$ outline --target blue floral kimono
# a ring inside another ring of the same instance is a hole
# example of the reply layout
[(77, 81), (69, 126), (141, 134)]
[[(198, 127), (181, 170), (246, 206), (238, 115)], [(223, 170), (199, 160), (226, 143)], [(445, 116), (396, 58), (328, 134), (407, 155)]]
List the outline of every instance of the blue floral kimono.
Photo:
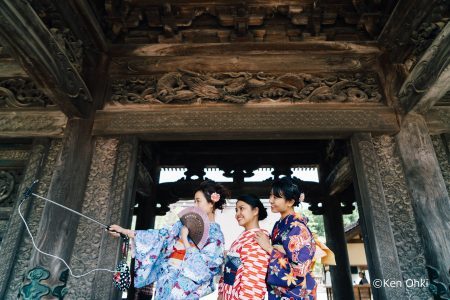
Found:
[(134, 284), (137, 289), (155, 282), (156, 286), (156, 290), (155, 299), (161, 300), (192, 299), (197, 299), (213, 292), (215, 288), (213, 280), (215, 275), (220, 274), (224, 259), (223, 255), (224, 251), (224, 237), (219, 225), (216, 223), (211, 223), (209, 233), (209, 237), (205, 246), (200, 250), (194, 246), (186, 250), (179, 236), (182, 226), (181, 222), (179, 221), (172, 226), (157, 230), (152, 229), (148, 230), (137, 230), (135, 236), (134, 242), (135, 262), (135, 277)]
[[(271, 254), (267, 278), (269, 296), (269, 300), (283, 299), (290, 300), (311, 300), (316, 299), (316, 283), (310, 273), (313, 260), (316, 249), (315, 241), (311, 232), (307, 226), (307, 219), (297, 214), (291, 214), (280, 220), (275, 223), (272, 233), (272, 245), (275, 247)], [(275, 246), (282, 246), (284, 252), (277, 250)]]

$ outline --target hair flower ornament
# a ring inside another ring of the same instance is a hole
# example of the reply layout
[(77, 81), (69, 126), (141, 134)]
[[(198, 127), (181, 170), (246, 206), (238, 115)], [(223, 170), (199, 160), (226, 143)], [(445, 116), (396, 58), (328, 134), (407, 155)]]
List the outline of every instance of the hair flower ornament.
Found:
[(211, 194), (211, 201), (216, 202), (218, 202), (220, 199), (220, 194), (219, 194), (215, 192)]

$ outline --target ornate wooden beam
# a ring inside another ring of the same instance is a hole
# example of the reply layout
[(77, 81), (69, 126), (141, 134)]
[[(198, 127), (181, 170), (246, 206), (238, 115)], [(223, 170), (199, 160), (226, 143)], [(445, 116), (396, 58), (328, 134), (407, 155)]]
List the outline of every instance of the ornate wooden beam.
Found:
[(62, 137), (67, 120), (67, 117), (62, 112), (56, 111), (28, 110), (12, 111), (4, 110), (6, 111), (0, 111), (0, 138), (37, 137)]
[(87, 117), (92, 109), (92, 98), (88, 89), (85, 83), (67, 55), (64, 48), (47, 28), (27, 1), (18, 1), (6, 0), (0, 2), (0, 38), (3, 44), (7, 45), (10, 50), (10, 54), (20, 62), (24, 69), (36, 83), (67, 116)]
[(399, 93), (399, 100), (406, 112), (412, 111), (423, 114), (425, 113), (450, 90), (450, 23), (448, 23), (425, 53), (409, 75), (403, 85)]
[(121, 109), (106, 111), (97, 111), (94, 125), (93, 134), (100, 135), (133, 134), (155, 140), (236, 139), (256, 139), (267, 138), (271, 139), (310, 138), (345, 138), (355, 132), (396, 133), (398, 129), (397, 117), (393, 109), (384, 106), (378, 105), (311, 104), (283, 104), (278, 103), (274, 105), (267, 104), (255, 105), (229, 105), (223, 104), (201, 105), (160, 105), (141, 107), (133, 109)]
[(400, 0), (396, 6), (378, 38), (380, 45), (388, 49), (390, 56), (390, 60), (394, 63), (403, 63), (408, 55), (410, 54), (412, 43), (411, 37), (414, 31), (418, 29), (424, 19), (432, 10), (434, 6), (440, 2), (439, 0)]

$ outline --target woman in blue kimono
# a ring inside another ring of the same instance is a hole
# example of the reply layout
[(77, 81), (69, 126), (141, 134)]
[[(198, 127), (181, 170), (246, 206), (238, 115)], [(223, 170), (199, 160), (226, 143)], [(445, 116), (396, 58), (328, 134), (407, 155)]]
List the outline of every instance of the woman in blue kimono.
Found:
[[(208, 240), (202, 249), (198, 249), (188, 237), (189, 230), (178, 221), (174, 225), (157, 230), (129, 230), (116, 225), (111, 225), (109, 230), (124, 234), (133, 240), (135, 263), (135, 272), (134, 287), (139, 288), (155, 283), (155, 300), (197, 299), (213, 292), (215, 288), (213, 278), (221, 272), (224, 259), (224, 238), (220, 227), (215, 221), (215, 209), (222, 209), (228, 195), (227, 190), (221, 185), (213, 181), (209, 180), (202, 183), (195, 193), (195, 205), (205, 211), (211, 221)], [(111, 234), (118, 236), (116, 232)]]
[(316, 299), (316, 290), (317, 286), (315, 281), (311, 275), (311, 269), (316, 249), (316, 245), (312, 234), (307, 225), (307, 218), (295, 212), (294, 207), (298, 205), (304, 198), (304, 194), (300, 193), (298, 186), (290, 177), (284, 177), (273, 183), (270, 195), (271, 210), (276, 213), (280, 213), (280, 220), (275, 223), (272, 233), (271, 240), (262, 234), (257, 234), (256, 240), (264, 250), (268, 252), (270, 256), (267, 278), (269, 300), (291, 299), (294, 300), (312, 300)]

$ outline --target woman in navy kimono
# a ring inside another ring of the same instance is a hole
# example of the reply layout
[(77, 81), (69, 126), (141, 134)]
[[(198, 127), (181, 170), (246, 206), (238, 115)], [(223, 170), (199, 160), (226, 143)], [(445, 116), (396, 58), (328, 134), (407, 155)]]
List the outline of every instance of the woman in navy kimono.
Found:
[(262, 248), (270, 254), (270, 258), (267, 279), (269, 296), (269, 300), (312, 300), (316, 299), (316, 290), (317, 286), (315, 281), (311, 275), (311, 268), (316, 249), (316, 245), (312, 234), (307, 225), (307, 218), (295, 212), (294, 207), (298, 205), (304, 198), (304, 194), (300, 193), (298, 186), (290, 177), (284, 177), (273, 182), (270, 198), (271, 210), (276, 213), (280, 213), (280, 220), (275, 223), (272, 233), (271, 241), (264, 234), (257, 234), (256, 239)]
[[(215, 288), (213, 278), (221, 272), (224, 259), (224, 238), (220, 227), (215, 221), (215, 209), (222, 209), (229, 192), (221, 185), (209, 180), (202, 183), (195, 193), (195, 205), (205, 211), (211, 221), (208, 240), (202, 249), (198, 249), (188, 237), (189, 230), (178, 221), (174, 225), (157, 230), (129, 230), (116, 225), (111, 225), (109, 229), (127, 235), (134, 241), (135, 273), (134, 287), (139, 288), (155, 283), (155, 300), (197, 299), (213, 292)], [(117, 237), (117, 233), (112, 233)]]

